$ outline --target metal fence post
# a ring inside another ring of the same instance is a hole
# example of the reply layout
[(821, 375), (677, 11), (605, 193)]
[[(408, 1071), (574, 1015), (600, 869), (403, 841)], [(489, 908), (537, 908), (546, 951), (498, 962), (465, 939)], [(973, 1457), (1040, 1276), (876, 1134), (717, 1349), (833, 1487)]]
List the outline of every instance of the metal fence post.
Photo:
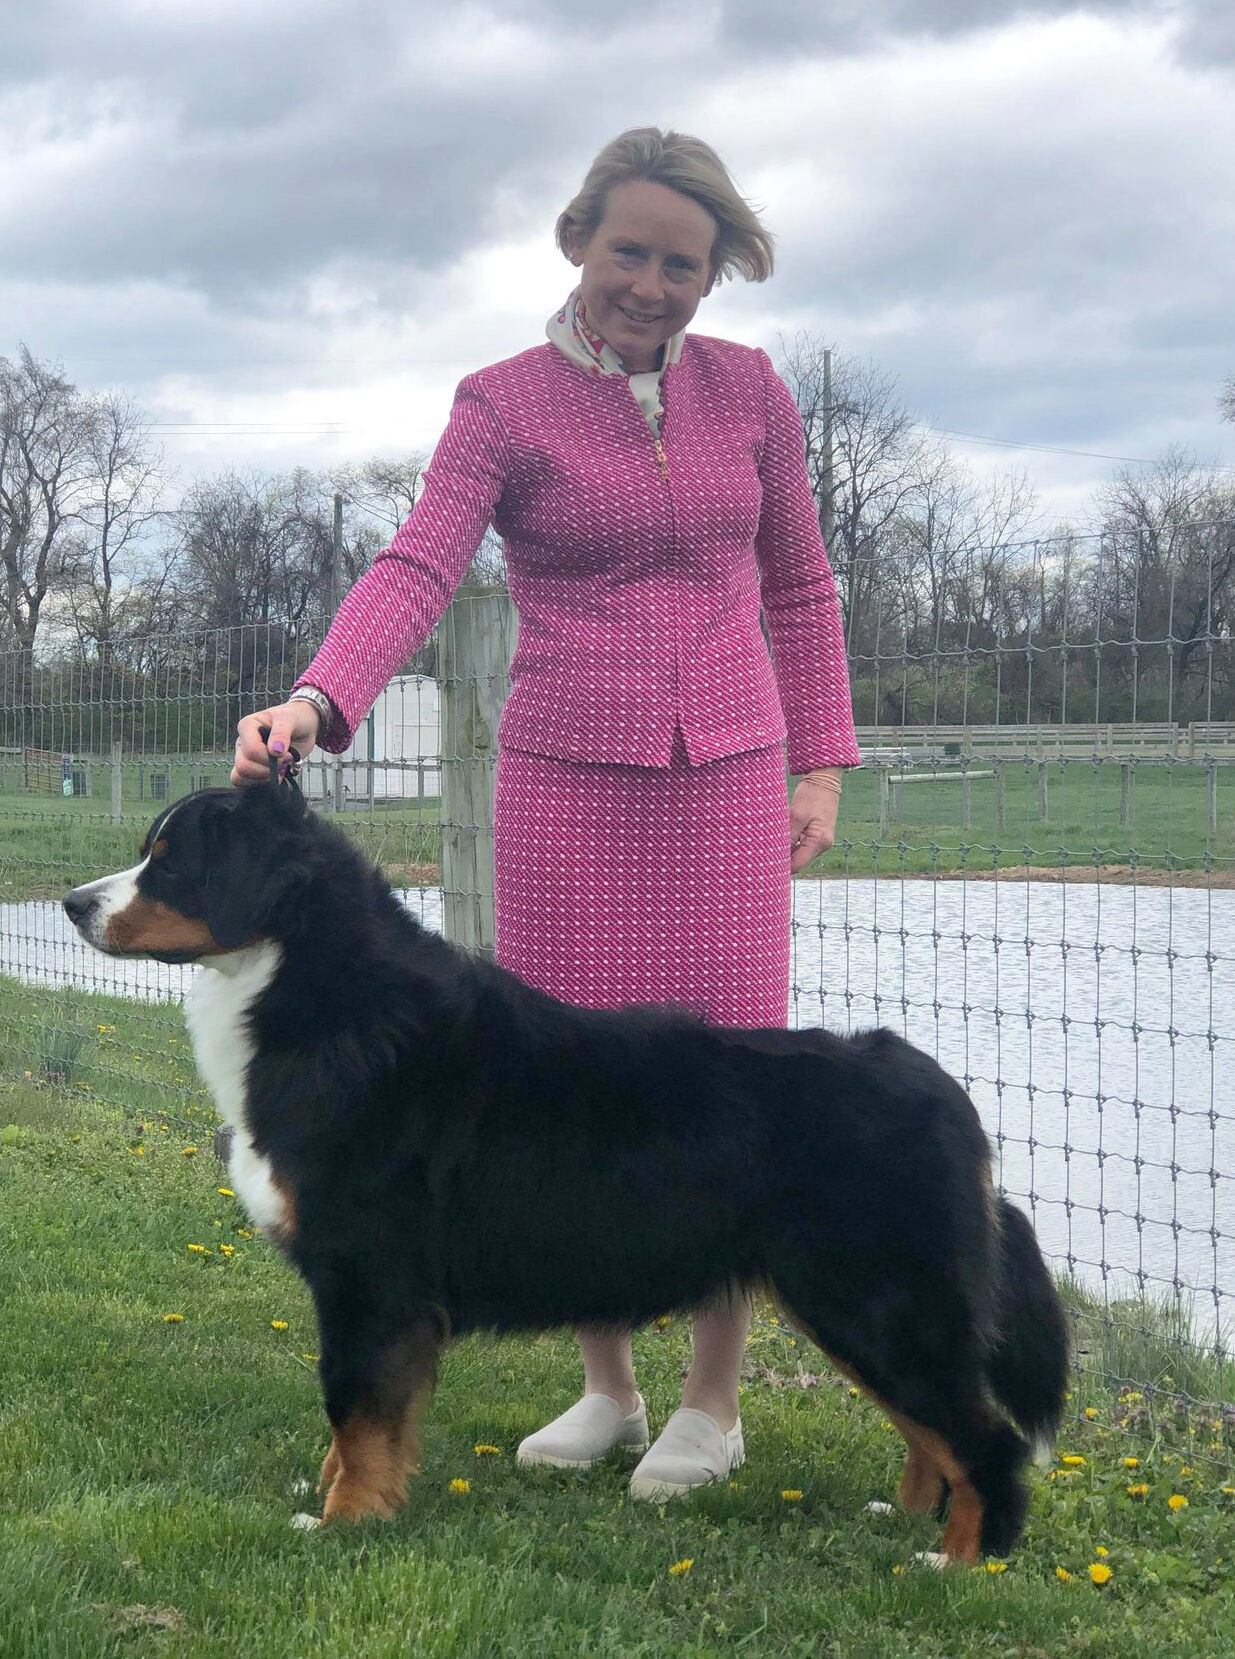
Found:
[(122, 818), (122, 743), (118, 740), (112, 744), (111, 755), (111, 805), (110, 816), (112, 822), (120, 822)]
[(515, 634), (514, 607), (505, 590), (460, 589), (439, 624), (439, 673), (441, 704), (441, 789), (443, 933), (464, 947), (492, 955), (494, 947), (493, 792), (498, 725), (508, 688), (508, 667)]

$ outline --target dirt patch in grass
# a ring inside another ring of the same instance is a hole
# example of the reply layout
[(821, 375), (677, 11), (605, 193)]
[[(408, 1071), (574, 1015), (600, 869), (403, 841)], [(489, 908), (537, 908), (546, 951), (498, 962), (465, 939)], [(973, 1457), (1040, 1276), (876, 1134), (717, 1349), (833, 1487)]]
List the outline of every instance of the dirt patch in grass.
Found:
[(1235, 889), (1235, 870), (1172, 870), (1113, 864), (1100, 866), (1084, 865), (1050, 867), (1023, 865), (994, 869), (969, 869), (924, 874), (916, 878), (907, 874), (905, 878), (943, 881), (986, 880), (1022, 882), (1129, 885), (1230, 890)]

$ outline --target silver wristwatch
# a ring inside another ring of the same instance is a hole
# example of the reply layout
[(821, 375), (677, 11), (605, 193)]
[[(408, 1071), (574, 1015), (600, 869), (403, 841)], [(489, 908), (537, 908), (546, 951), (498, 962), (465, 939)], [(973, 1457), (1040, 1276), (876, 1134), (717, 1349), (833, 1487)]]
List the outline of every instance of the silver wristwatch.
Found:
[(328, 696), (318, 688), (306, 684), (298, 687), (289, 694), (288, 701), (302, 701), (308, 703), (317, 711), (319, 717), (318, 744), (327, 735), (336, 711)]

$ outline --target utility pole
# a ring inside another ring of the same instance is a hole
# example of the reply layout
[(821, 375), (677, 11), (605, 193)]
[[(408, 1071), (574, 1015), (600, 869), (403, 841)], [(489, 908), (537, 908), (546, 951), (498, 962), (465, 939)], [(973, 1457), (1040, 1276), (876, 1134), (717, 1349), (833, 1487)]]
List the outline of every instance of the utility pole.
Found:
[(823, 522), (822, 527), (825, 546), (830, 559), (833, 553), (833, 540), (835, 525), (834, 498), (834, 414), (832, 380), (832, 352), (830, 348), (824, 350), (823, 387), (825, 411), (823, 442), (824, 449), (822, 474), (823, 496)]

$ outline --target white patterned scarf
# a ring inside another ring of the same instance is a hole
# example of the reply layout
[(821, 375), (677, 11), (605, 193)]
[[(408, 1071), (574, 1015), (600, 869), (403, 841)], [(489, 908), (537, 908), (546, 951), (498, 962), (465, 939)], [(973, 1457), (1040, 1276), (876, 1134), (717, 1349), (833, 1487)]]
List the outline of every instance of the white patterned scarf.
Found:
[[(627, 374), (619, 356), (588, 322), (580, 288), (576, 288), (557, 312), (550, 317), (546, 325), (546, 337), (569, 360), (591, 375)], [(660, 381), (664, 369), (679, 360), (686, 332), (678, 331), (663, 345), (661, 368), (628, 375), (631, 391), (653, 435), (658, 437), (663, 409), (660, 394)]]

